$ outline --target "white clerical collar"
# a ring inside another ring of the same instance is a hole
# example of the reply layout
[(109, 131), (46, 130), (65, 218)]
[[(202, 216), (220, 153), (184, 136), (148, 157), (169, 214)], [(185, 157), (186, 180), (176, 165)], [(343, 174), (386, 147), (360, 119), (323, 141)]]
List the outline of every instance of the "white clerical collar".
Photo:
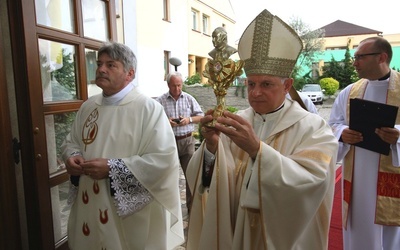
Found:
[(271, 116), (271, 115), (273, 116), (284, 107), (285, 102), (283, 102), (278, 108), (268, 113), (264, 114), (262, 114), (258, 113), (253, 110), (254, 114), (255, 117), (259, 116), (263, 121), (264, 122), (266, 121), (267, 117), (267, 116)]
[(102, 105), (118, 105), (123, 98), (131, 91), (134, 87), (132, 83), (129, 83), (129, 84), (122, 89), (122, 90), (115, 94), (111, 96), (104, 96), (104, 94), (103, 93)]
[(369, 80), (368, 83), (371, 84), (376, 85), (374, 84), (380, 85), (389, 83), (389, 77), (388, 79), (380, 80), (379, 79), (375, 80)]

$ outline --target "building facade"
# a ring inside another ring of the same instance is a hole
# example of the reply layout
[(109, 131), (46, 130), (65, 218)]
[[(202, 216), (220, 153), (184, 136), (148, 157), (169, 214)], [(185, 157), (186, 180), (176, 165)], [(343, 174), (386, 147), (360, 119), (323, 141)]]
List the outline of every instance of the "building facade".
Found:
[[(216, 1), (208, 0), (162, 0), (162, 5), (159, 0), (152, 0), (150, 1), (136, 1), (136, 15), (136, 32), (131, 32), (136, 35), (135, 42), (137, 49), (137, 54), (139, 63), (138, 67), (138, 87), (146, 94), (153, 97), (159, 96), (168, 90), (165, 80), (165, 75), (172, 71), (178, 70), (186, 78), (194, 75), (199, 74), (203, 83), (207, 81), (202, 75), (209, 57), (208, 53), (213, 47), (211, 34), (216, 27), (223, 27), (227, 30), (228, 34), (233, 33), (235, 28), (234, 13), (229, 0)], [(181, 64), (176, 67), (169, 62), (170, 58), (180, 59)], [(125, 19), (130, 13), (124, 8), (126, 12)], [(128, 33), (125, 29), (125, 37), (130, 31), (130, 27)]]
[[(344, 59), (346, 50), (348, 46), (351, 57), (361, 41), (366, 38), (374, 36), (380, 36), (388, 40), (392, 46), (393, 52), (392, 60), (390, 66), (391, 68), (400, 69), (400, 34), (384, 34), (380, 31), (367, 28), (339, 20), (320, 28), (325, 30), (325, 35), (323, 39), (323, 52), (316, 59), (312, 67), (312, 76), (314, 79), (323, 74), (322, 69), (325, 64), (330, 62), (332, 58), (336, 61), (340, 61)], [(303, 70), (303, 72), (309, 72), (309, 68)]]

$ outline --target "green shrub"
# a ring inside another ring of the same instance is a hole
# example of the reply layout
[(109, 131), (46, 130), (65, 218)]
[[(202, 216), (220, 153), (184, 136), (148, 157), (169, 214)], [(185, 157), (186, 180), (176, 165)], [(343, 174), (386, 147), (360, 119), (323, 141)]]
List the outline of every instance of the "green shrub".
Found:
[(201, 83), (201, 77), (199, 73), (197, 73), (187, 78), (184, 82), (185, 84), (189, 85), (193, 85), (199, 83)]
[(331, 77), (328, 78), (322, 78), (319, 82), (321, 88), (325, 90), (324, 94), (327, 96), (334, 95), (339, 88), (339, 82), (333, 78)]
[(238, 110), (238, 108), (231, 106), (227, 106), (226, 109), (227, 110), (232, 113), (236, 113)]

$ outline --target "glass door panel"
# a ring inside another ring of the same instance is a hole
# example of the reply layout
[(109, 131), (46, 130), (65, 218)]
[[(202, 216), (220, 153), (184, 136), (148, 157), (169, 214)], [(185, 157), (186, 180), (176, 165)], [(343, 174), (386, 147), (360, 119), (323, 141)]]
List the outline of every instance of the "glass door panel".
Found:
[(58, 101), (75, 100), (77, 99), (76, 73), (75, 50), (74, 46), (51, 41), (43, 39), (39, 39), (39, 47), (41, 67), (41, 72), (43, 95), (43, 101), (46, 102)]
[(88, 97), (90, 97), (94, 95), (102, 93), (102, 89), (97, 86), (95, 82), (96, 77), (97, 61), (97, 51), (85, 48), (85, 53), (86, 68), (87, 76), (87, 83)]
[(69, 182), (65, 182), (57, 186), (51, 188), (50, 193), (51, 191), (52, 212), (53, 224), (54, 236), (54, 240), (56, 244), (67, 236), (67, 230), (68, 220), (70, 212), (71, 206), (68, 201), (69, 187)]
[(84, 26), (84, 36), (96, 39), (102, 41), (107, 41), (109, 36), (109, 32), (107, 22), (106, 1), (94, 0), (82, 0), (83, 28)]
[(38, 24), (62, 30), (69, 32), (75, 32), (74, 27), (74, 19), (73, 4), (73, 0), (35, 0), (36, 18), (37, 25)]
[(64, 113), (51, 115), (46, 115), (45, 117), (47, 148), (48, 160), (49, 170), (49, 174), (51, 175), (57, 172), (65, 172), (65, 165), (62, 159), (61, 145), (66, 137), (70, 131), (71, 127), (76, 115), (76, 112), (72, 112), (68, 113)]

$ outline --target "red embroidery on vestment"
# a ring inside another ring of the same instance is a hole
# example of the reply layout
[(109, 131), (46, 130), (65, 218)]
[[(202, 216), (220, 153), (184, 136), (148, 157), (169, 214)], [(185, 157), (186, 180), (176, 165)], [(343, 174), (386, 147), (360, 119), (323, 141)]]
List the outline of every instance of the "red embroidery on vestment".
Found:
[(99, 186), (97, 181), (94, 181), (93, 186), (93, 192), (96, 194), (98, 194), (100, 190), (99, 191)]
[(87, 204), (89, 200), (89, 198), (87, 192), (88, 191), (83, 191), (82, 194), (82, 200), (84, 204)]
[(343, 199), (348, 203), (350, 203), (351, 191), (351, 182), (347, 181), (349, 180), (344, 180), (344, 184), (343, 182), (344, 188)]
[(83, 223), (82, 229), (83, 233), (85, 236), (89, 236), (90, 232), (90, 231), (89, 227), (87, 223)]
[(99, 209), (100, 215), (99, 213), (100, 221), (102, 224), (106, 224), (108, 221), (108, 209), (105, 210), (104, 213)]
[(396, 198), (400, 198), (400, 174), (382, 172), (378, 172), (378, 195), (381, 196)]

